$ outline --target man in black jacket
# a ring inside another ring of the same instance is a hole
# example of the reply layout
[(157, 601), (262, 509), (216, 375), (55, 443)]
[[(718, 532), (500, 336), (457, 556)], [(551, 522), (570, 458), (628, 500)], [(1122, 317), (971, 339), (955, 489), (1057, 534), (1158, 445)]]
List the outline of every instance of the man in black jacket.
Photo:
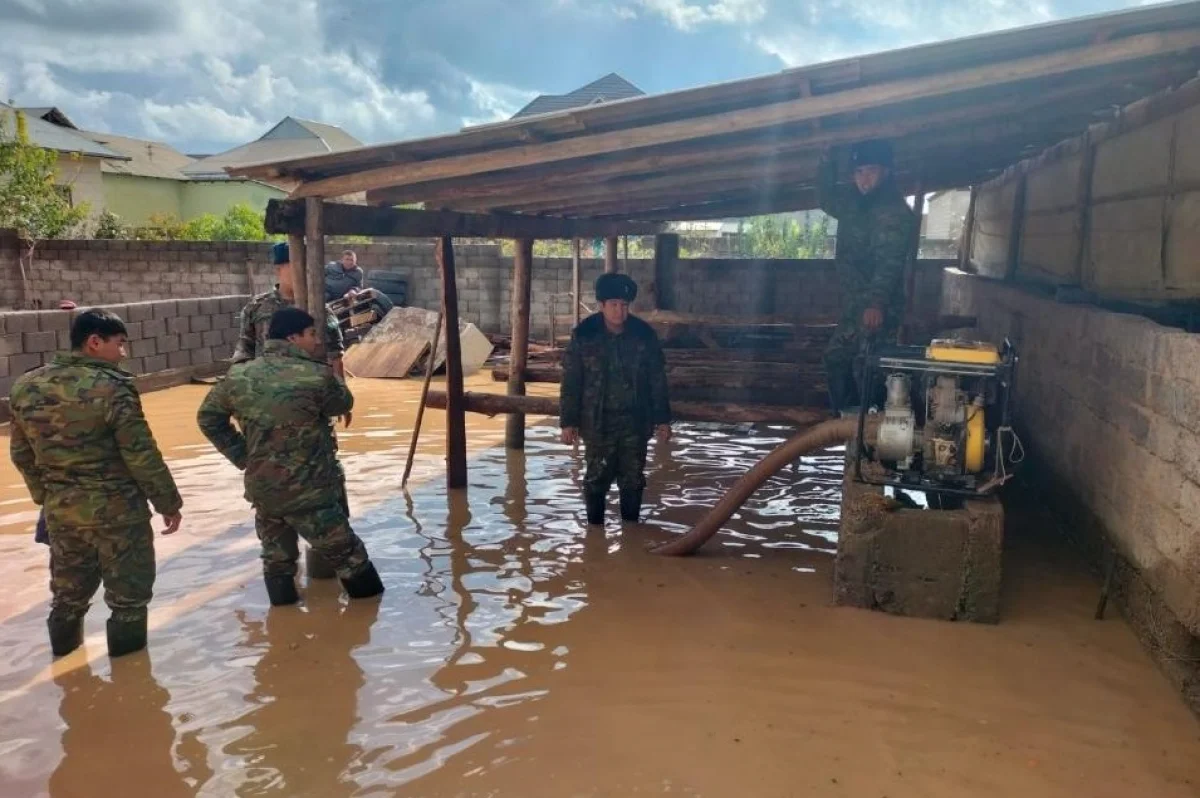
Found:
[(603, 524), (606, 494), (614, 479), (619, 486), (621, 514), (624, 521), (637, 522), (641, 508), (647, 447), (652, 434), (663, 444), (671, 437), (670, 413), (664, 357), (656, 334), (649, 324), (629, 314), (629, 305), (636, 298), (637, 286), (627, 275), (606, 273), (596, 281), (596, 297), (601, 310), (578, 324), (564, 355), (560, 407), (563, 442), (570, 444), (584, 441), (586, 466), (584, 493), (589, 524)]

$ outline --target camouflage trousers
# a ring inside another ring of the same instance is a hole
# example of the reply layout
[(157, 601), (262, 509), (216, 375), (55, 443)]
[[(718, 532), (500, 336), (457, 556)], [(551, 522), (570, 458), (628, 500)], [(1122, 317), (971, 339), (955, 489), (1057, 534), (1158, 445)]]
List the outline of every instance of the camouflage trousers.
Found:
[(605, 423), (602, 434), (585, 442), (585, 463), (584, 490), (605, 495), (615, 480), (620, 490), (643, 490), (646, 482), (644, 472), (646, 462), (648, 441), (644, 434), (636, 428), (631, 419), (622, 417)]
[(886, 316), (884, 326), (873, 333), (868, 333), (855, 321), (841, 320), (825, 349), (824, 361), (831, 407), (835, 413), (845, 409), (859, 406), (862, 401), (860, 381), (863, 362), (861, 358), (863, 342), (868, 341), (874, 345), (895, 343), (899, 326)]
[(104, 600), (111, 610), (111, 618), (121, 622), (139, 622), (146, 618), (156, 573), (152, 526), (148, 520), (131, 526), (88, 528), (50, 526), (51, 619), (65, 621), (82, 618), (89, 609), (92, 598), (102, 583), (105, 589)]
[(357, 574), (369, 560), (364, 543), (351, 528), (348, 516), (341, 504), (281, 517), (267, 515), (256, 509), (256, 531), (260, 541), (264, 576), (294, 576), (298, 569), (299, 548), (298, 541), (301, 537), (335, 570), (339, 578), (349, 578)]

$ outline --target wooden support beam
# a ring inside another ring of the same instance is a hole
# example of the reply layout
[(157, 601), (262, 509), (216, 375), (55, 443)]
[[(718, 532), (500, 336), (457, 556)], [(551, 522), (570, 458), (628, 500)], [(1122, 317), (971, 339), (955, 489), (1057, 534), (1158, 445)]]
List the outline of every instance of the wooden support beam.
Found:
[(654, 281), (655, 309), (672, 310), (675, 305), (675, 279), (679, 254), (679, 234), (659, 234), (655, 236), (654, 257)]
[(296, 306), (304, 309), (308, 308), (307, 256), (303, 231), (288, 235), (289, 257), (291, 265), (293, 297)]
[(916, 283), (916, 264), (919, 254), (921, 234), (923, 225), (926, 198), (922, 180), (918, 180), (913, 195), (914, 229), (912, 242), (905, 267), (905, 300), (904, 323), (901, 327), (900, 334), (900, 344), (910, 344), (911, 332), (907, 328), (907, 320), (913, 317), (914, 311)]
[(582, 298), (581, 293), (581, 240), (577, 238), (573, 240), (572, 271), (572, 295), (573, 307), (572, 311), (573, 329), (580, 323)]
[(1126, 38), (965, 69), (888, 82), (740, 110), (559, 140), (381, 167), (305, 182), (292, 193), (294, 197), (314, 196), (333, 197), (374, 189), (552, 162), (766, 128), (988, 87), (992, 88), (1122, 63), (1160, 57), (1200, 47), (1200, 30), (1182, 29), (1167, 32), (1136, 35)]
[[(508, 396), (525, 396), (525, 369), (528, 363), (531, 295), (531, 274), (533, 242), (530, 238), (516, 241), (511, 299), (511, 336), (510, 365), (507, 389)], [(506, 421), (506, 446), (510, 449), (519, 450), (524, 448), (525, 438), (525, 418), (523, 414), (515, 413), (509, 415)]]
[[(1095, 166), (1096, 144), (1092, 141), (1090, 132), (1084, 134), (1083, 141), (1084, 152), (1080, 177), (1080, 184), (1077, 192), (1080, 216), (1079, 223), (1079, 240), (1074, 267), (1075, 284), (1083, 285), (1084, 280), (1084, 269), (1086, 262), (1092, 222), (1092, 186)], [(1178, 125), (1174, 135), (1178, 136)]]
[(605, 273), (616, 273), (618, 270), (618, 238), (615, 236), (606, 237), (605, 244)]
[(1023, 171), (1017, 179), (1015, 190), (1014, 205), (1009, 235), (1007, 258), (1006, 279), (1011, 281), (1017, 278), (1020, 265), (1025, 214), (1027, 177)]
[(449, 489), (465, 488), (467, 484), (466, 438), (463, 375), (456, 278), (453, 242), (451, 236), (442, 236), (435, 249), (442, 290), (442, 310), (446, 331), (446, 379), (447, 413), (446, 430), (447, 452), (447, 485)]
[(304, 309), (317, 318), (319, 324), (323, 323), (324, 295), (325, 237), (323, 223), (323, 203), (318, 199), (310, 199), (306, 201), (305, 231), (307, 303)]
[[(323, 208), (323, 227), (326, 235), (337, 236), (355, 235), (414, 238), (452, 236), (487, 238), (522, 238), (549, 239), (590, 238), (626, 234), (651, 235), (661, 231), (663, 226), (654, 223), (608, 220), (569, 219), (497, 214), (473, 214), (450, 211), (426, 211), (325, 202)], [(268, 202), (266, 217), (266, 231), (275, 234), (302, 234), (305, 229), (305, 200), (272, 200)]]
[(971, 261), (975, 223), (976, 205), (979, 192), (979, 185), (973, 185), (971, 189), (967, 212), (962, 233), (959, 268), (963, 271), (975, 271)]
[[(736, 423), (788, 423), (804, 427), (830, 418), (828, 412), (819, 408), (728, 403), (672, 402), (672, 415), (676, 420)], [(528, 415), (557, 417), (559, 410), (559, 400), (553, 397), (537, 397), (533, 396), (513, 397), (497, 394), (470, 392), (464, 395), (464, 404), (467, 411), (493, 416), (503, 413), (519, 413)], [(444, 392), (430, 391), (425, 404), (435, 409), (447, 407), (447, 397)]]

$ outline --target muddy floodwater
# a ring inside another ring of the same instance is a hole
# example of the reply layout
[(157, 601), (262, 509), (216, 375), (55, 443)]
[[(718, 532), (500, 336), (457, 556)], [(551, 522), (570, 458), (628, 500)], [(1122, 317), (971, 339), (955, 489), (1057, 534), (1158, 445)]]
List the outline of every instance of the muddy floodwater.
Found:
[(15, 798), (227, 796), (822, 796), (922, 798), (977, 796), (1159, 798), (1200, 795), (1200, 727), (1115, 613), (1102, 623), (1091, 620), (1099, 585), (1036, 527), (1008, 541), (1003, 622), (994, 627), (907, 619), (830, 606), (841, 463), (837, 451), (805, 459), (767, 484), (699, 557), (671, 560), (646, 554), (646, 543), (683, 531), (728, 485), (789, 432), (785, 428), (682, 425), (673, 443), (651, 451), (646, 525), (589, 532), (582, 522), (579, 456), (532, 418), (526, 453), (505, 453), (502, 419), (469, 418), (470, 489), (448, 498), (443, 477), (443, 414), (432, 410), (408, 495), (398, 488), (420, 384), (354, 380), (358, 403), (352, 428), (341, 435), (354, 519), (388, 587), (382, 601), (348, 602), (331, 581), (308, 585), (301, 606), (270, 609), (260, 577), (254, 533), (237, 472), (208, 447), (194, 426), (194, 412), (206, 388), (188, 386), (145, 396), (146, 409), (186, 499), (184, 528), (158, 543), (159, 567), (148, 652), (109, 662), (102, 633), (107, 610), (99, 599), (88, 619), (86, 647), (52, 665), (45, 634), (48, 551), (31, 540), (36, 511), (5, 456), (0, 478), (0, 796)]

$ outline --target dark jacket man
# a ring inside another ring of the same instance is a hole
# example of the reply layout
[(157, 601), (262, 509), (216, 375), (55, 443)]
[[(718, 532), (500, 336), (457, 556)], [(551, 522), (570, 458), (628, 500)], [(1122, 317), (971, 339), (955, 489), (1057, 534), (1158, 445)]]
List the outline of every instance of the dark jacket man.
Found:
[(605, 497), (614, 479), (620, 490), (622, 519), (637, 522), (645, 483), (644, 472), (648, 440), (656, 433), (664, 443), (670, 436), (670, 410), (663, 354), (655, 331), (646, 322), (629, 315), (629, 305), (636, 296), (637, 286), (627, 275), (604, 274), (596, 282), (596, 295), (602, 311), (582, 321), (573, 332), (563, 360), (563, 381), (560, 394), (560, 419), (565, 443), (584, 442), (586, 449), (585, 500), (589, 523), (603, 524)]
[(911, 250), (915, 224), (913, 214), (891, 176), (892, 150), (886, 141), (867, 141), (856, 145), (851, 153), (854, 186), (837, 186), (832, 160), (823, 162), (818, 186), (821, 209), (838, 220), (835, 263), (840, 285), (842, 309), (838, 327), (825, 353), (831, 403), (835, 412), (846, 410), (861, 401), (855, 375), (855, 360), (864, 341), (870, 338), (880, 343), (893, 343), (905, 309), (903, 279), (905, 266)]

